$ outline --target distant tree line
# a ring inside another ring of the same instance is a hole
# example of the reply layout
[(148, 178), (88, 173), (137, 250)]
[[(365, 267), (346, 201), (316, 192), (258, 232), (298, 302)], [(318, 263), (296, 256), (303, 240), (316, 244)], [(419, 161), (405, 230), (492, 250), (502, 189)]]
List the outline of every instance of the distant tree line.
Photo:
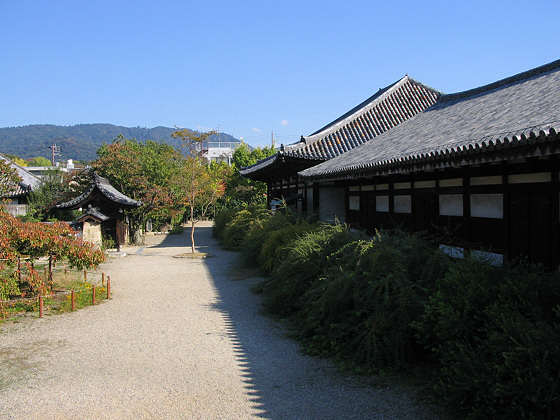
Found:
[[(109, 143), (120, 135), (129, 139), (135, 139), (142, 142), (146, 140), (165, 141), (176, 147), (180, 146), (180, 141), (172, 138), (171, 134), (177, 130), (175, 128), (161, 127), (150, 128), (140, 127), (126, 127), (107, 124), (82, 124), (71, 126), (62, 126), (42, 124), (19, 127), (10, 127), (0, 128), (0, 151), (6, 153), (18, 156), (23, 159), (28, 159), (36, 157), (43, 157), (51, 159), (51, 145), (56, 144), (61, 148), (60, 161), (71, 159), (87, 162), (95, 159), (97, 150), (105, 143)], [(232, 136), (224, 133), (220, 133), (210, 137), (209, 142), (240, 142)]]

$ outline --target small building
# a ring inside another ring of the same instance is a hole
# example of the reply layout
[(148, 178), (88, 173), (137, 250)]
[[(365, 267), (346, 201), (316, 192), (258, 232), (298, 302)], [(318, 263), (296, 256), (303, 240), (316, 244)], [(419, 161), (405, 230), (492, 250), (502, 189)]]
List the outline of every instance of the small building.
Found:
[(378, 136), (407, 120), (436, 102), (441, 93), (415, 80), (408, 75), (378, 92), (334, 121), (307, 137), (301, 137), (300, 141), (289, 145), (282, 145), (278, 153), (262, 160), (254, 165), (241, 169), (241, 175), (267, 184), (269, 203), (283, 201), (301, 210), (319, 208), (322, 219), (329, 220), (339, 209), (330, 207), (338, 202), (343, 202), (344, 191), (340, 189), (331, 189), (329, 198), (324, 193), (322, 198), (313, 195), (313, 189), (306, 189), (306, 185), (297, 173), (346, 153), (365, 143), (373, 141)]
[(93, 178), (88, 188), (83, 194), (68, 202), (57, 205), (56, 208), (73, 210), (76, 209), (84, 210), (84, 214), (77, 220), (83, 222), (83, 236), (86, 240), (86, 235), (97, 240), (98, 236), (110, 238), (114, 241), (118, 251), (125, 242), (126, 232), (125, 217), (124, 210), (129, 209), (138, 208), (144, 204), (121, 193), (112, 186), (107, 179), (94, 173)]
[(90, 206), (84, 214), (76, 219), (77, 223), (81, 224), (82, 240), (93, 243), (96, 247), (101, 247), (103, 243), (103, 229), (102, 224), (108, 221), (109, 217), (101, 213), (98, 209)]
[(451, 253), (461, 255), (466, 249), (483, 250), (497, 262), (525, 255), (531, 261), (556, 266), (560, 264), (560, 59), (547, 65), (469, 91), (442, 96), (435, 104), (376, 138), (344, 154), (300, 172), (307, 191), (313, 191), (314, 210), (318, 210), (323, 197), (335, 201), (339, 219), (372, 232), (375, 228), (392, 228), (400, 226), (413, 231), (450, 234), (440, 245)]
[(28, 197), (32, 190), (40, 187), (41, 183), (40, 179), (25, 168), (17, 164), (4, 156), (5, 155), (0, 154), (0, 160), (1, 160), (9, 164), (16, 172), (20, 179), (19, 185), (14, 186), (13, 190), (10, 194), (1, 198), (8, 199), (8, 203), (6, 207), (7, 212), (15, 216), (22, 215), (26, 215), (28, 210)]

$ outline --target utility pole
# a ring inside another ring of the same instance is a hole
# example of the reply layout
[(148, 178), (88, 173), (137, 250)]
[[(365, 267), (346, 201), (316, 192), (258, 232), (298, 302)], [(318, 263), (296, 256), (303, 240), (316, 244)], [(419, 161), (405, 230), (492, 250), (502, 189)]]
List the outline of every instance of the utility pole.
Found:
[(274, 150), (275, 148), (275, 144), (274, 133), (272, 130), (271, 135), (271, 143)]
[(50, 148), (52, 152), (52, 166), (55, 166), (55, 156), (60, 156), (61, 154), (61, 147), (54, 144), (55, 145), (51, 145)]

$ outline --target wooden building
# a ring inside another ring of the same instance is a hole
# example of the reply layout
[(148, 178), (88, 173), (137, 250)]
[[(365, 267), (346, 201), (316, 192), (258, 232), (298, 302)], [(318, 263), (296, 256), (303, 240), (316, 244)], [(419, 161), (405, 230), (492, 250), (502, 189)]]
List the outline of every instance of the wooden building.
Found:
[(31, 191), (39, 188), (41, 184), (40, 179), (25, 168), (17, 164), (0, 153), (0, 159), (11, 166), (19, 177), (20, 181), (19, 184), (11, 186), (9, 194), (1, 198), (8, 201), (6, 207), (6, 211), (14, 216), (23, 215), (27, 214), (28, 208), (28, 198)]
[[(140, 207), (144, 204), (121, 193), (112, 186), (107, 179), (94, 173), (93, 178), (88, 188), (83, 194), (68, 202), (57, 205), (57, 208), (66, 209), (80, 209), (85, 212), (78, 220), (90, 227), (94, 227), (99, 226), (102, 235), (114, 239), (118, 251), (125, 242), (125, 235), (126, 231), (124, 210)], [(96, 233), (90, 232), (89, 235), (96, 237)]]
[(368, 230), (400, 226), (415, 231), (439, 232), (448, 231), (453, 236), (441, 242), (451, 254), (461, 255), (466, 248), (491, 251), (488, 255), (496, 261), (521, 256), (553, 266), (560, 264), (560, 85), (560, 60), (552, 63), (470, 91), (442, 96), (437, 103), (360, 147), (300, 172), (308, 197), (313, 197), (314, 207), (318, 211), (322, 196), (339, 200), (335, 206), (339, 219)]
[[(301, 181), (298, 172), (339, 156), (369, 141), (405, 121), (435, 103), (441, 93), (416, 81), (407, 75), (398, 81), (383, 89), (334, 121), (307, 137), (302, 136), (299, 142), (289, 145), (283, 145), (276, 154), (240, 171), (243, 176), (267, 183), (269, 204), (272, 200), (283, 200), (301, 210), (313, 208), (313, 197), (305, 193), (305, 183)], [(328, 207), (332, 200), (323, 198), (322, 208), (327, 219), (332, 212)]]

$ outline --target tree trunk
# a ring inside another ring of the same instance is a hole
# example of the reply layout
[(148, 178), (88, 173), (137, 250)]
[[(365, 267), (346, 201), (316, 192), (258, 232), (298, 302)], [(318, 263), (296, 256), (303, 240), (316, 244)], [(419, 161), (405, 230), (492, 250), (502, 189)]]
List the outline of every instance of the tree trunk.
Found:
[(192, 252), (194, 255), (195, 251), (195, 247), (194, 234), (195, 229), (194, 212), (194, 208), (195, 207), (191, 206), (190, 211), (191, 231), (191, 244)]

